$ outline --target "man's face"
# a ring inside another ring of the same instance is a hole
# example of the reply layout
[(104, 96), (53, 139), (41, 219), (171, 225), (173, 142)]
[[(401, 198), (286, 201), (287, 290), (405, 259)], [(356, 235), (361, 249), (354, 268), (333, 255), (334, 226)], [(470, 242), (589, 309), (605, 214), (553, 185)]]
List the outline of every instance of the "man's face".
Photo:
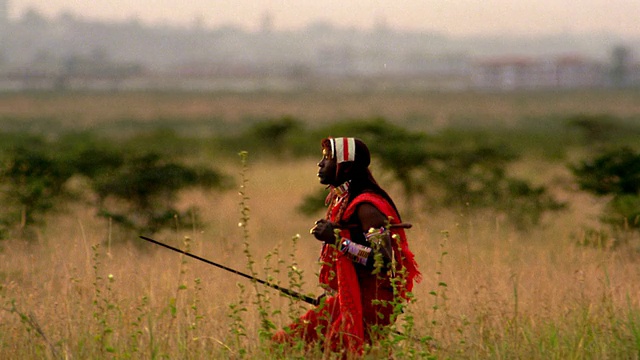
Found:
[(323, 149), (323, 157), (318, 164), (319, 169), (317, 175), (319, 179), (321, 184), (326, 185), (336, 185), (336, 175), (337, 163), (336, 159), (332, 156), (331, 151), (327, 149)]

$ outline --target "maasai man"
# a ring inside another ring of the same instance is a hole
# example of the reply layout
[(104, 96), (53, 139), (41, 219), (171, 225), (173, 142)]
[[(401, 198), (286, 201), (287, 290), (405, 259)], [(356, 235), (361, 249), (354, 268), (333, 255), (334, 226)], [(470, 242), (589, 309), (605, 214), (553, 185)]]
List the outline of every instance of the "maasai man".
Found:
[(323, 157), (319, 164), (318, 176), (321, 184), (327, 185), (330, 191), (326, 201), (328, 208), (325, 218), (318, 220), (310, 231), (318, 241), (322, 241), (319, 281), (327, 293), (320, 305), (304, 314), (300, 319), (274, 335), (273, 339), (278, 342), (290, 342), (297, 338), (311, 344), (321, 340), (333, 351), (349, 354), (362, 354), (364, 344), (374, 341), (374, 329), (391, 324), (393, 320), (393, 303), (406, 300), (407, 294), (421, 278), (413, 255), (409, 249), (404, 231), (397, 208), (391, 198), (377, 183), (369, 170), (370, 153), (364, 142), (355, 138), (328, 138), (321, 141)]

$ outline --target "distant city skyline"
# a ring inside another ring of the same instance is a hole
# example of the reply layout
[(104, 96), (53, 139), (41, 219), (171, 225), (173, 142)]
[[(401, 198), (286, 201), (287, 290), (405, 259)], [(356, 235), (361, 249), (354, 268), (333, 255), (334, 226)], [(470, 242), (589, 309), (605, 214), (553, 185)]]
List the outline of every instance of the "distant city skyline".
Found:
[(192, 0), (187, 2), (175, 0), (152, 0), (140, 1), (120, 0), (98, 1), (60, 0), (0, 0), (9, 2), (8, 17), (15, 20), (30, 8), (48, 17), (55, 17), (66, 11), (88, 19), (104, 21), (122, 21), (137, 19), (148, 24), (167, 24), (179, 26), (190, 26), (197, 24), (208, 27), (235, 25), (251, 30), (259, 29), (266, 15), (276, 30), (293, 30), (304, 27), (310, 23), (325, 21), (337, 26), (369, 29), (382, 25), (401, 30), (436, 32), (456, 36), (483, 35), (547, 35), (559, 33), (610, 33), (631, 38), (640, 38), (640, 26), (636, 23), (640, 16), (640, 0), (583, 0), (579, 1), (556, 0), (399, 0), (394, 2), (378, 0), (351, 0), (346, 2), (337, 0), (314, 1), (308, 0), (236, 0), (232, 1)]

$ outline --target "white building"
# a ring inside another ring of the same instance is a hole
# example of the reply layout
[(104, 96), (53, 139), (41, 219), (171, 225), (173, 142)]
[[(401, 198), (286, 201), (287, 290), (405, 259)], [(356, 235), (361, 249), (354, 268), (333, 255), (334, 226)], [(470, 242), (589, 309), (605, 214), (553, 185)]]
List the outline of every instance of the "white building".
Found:
[(503, 90), (526, 89), (539, 88), (544, 80), (544, 64), (533, 59), (520, 57), (503, 57), (482, 61), (477, 63), (473, 72), (472, 81), (475, 87), (483, 89)]

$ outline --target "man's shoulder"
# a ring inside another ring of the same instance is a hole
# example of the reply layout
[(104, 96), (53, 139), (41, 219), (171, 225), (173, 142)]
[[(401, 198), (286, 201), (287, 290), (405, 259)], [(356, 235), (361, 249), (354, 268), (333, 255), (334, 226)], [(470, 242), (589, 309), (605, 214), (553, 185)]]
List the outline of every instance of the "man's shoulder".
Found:
[(367, 191), (358, 195), (352, 200), (351, 204), (358, 204), (364, 202), (379, 202), (388, 203), (388, 201), (381, 195), (377, 193), (371, 191)]
[(391, 207), (388, 201), (381, 195), (374, 192), (363, 192), (355, 197), (349, 204), (345, 212), (346, 217), (350, 217), (356, 210), (360, 205), (367, 203), (372, 205), (380, 211), (386, 215), (390, 215), (386, 213), (388, 213)]

